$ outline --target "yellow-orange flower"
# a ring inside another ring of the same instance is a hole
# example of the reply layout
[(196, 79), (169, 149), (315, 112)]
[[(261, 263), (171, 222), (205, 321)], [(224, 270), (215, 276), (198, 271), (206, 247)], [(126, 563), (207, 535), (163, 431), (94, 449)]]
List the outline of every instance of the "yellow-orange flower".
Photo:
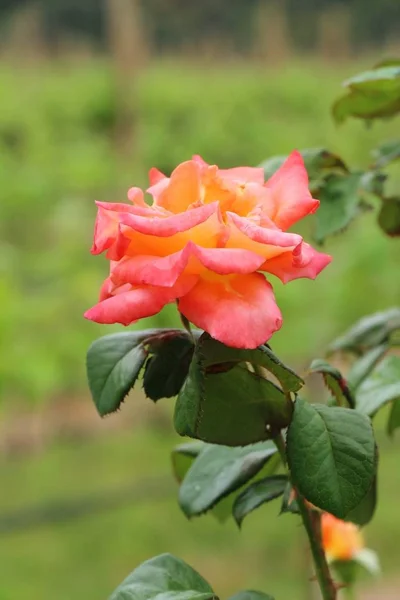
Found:
[(342, 560), (352, 560), (365, 546), (363, 537), (357, 525), (350, 522), (346, 522), (339, 519), (328, 513), (323, 513), (321, 517), (321, 522), (322, 542), (327, 557), (329, 561)]

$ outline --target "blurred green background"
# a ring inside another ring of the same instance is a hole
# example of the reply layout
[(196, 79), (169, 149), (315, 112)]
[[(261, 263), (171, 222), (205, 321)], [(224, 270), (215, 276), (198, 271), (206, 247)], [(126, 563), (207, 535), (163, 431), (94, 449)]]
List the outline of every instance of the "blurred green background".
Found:
[[(107, 274), (107, 260), (90, 255), (96, 200), (124, 201), (130, 185), (146, 185), (147, 170), (153, 165), (166, 172), (195, 153), (220, 166), (255, 165), (271, 155), (288, 153), (295, 148), (323, 146), (339, 154), (353, 166), (368, 166), (373, 146), (400, 133), (398, 122), (376, 123), (371, 129), (352, 121), (337, 129), (330, 118), (330, 105), (339, 94), (341, 81), (389, 54), (387, 45), (353, 55), (349, 39), (329, 23), (347, 23), (345, 13), (332, 10), (320, 24), (320, 44), (312, 54), (297, 51), (282, 18), (294, 19), (289, 5), (287, 14), (272, 2), (265, 22), (276, 37), (272, 50), (261, 34), (254, 48), (241, 53), (226, 43), (216, 46), (205, 30), (198, 47), (181, 45), (166, 57), (145, 42), (149, 16), (137, 27), (140, 6), (121, 19), (130, 2), (119, 1), (119, 15), (107, 14), (111, 24), (100, 54), (96, 44), (71, 33), (53, 54), (54, 36), (49, 39), (37, 27), (40, 3), (17, 4), (15, 12), (1, 12), (4, 38), (0, 51), (0, 429), (0, 600), (103, 599), (141, 560), (168, 550), (187, 560), (207, 578), (222, 597), (246, 587), (265, 589), (280, 599), (310, 598), (305, 544), (296, 518), (278, 517), (279, 505), (273, 504), (250, 516), (239, 534), (232, 521), (223, 527), (210, 516), (188, 523), (176, 504), (176, 487), (170, 475), (170, 450), (178, 441), (171, 424), (172, 401), (154, 406), (137, 392), (131, 395), (118, 415), (101, 421), (92, 406), (85, 380), (85, 351), (94, 338), (120, 328), (105, 328), (83, 320), (82, 313), (96, 302), (99, 286)], [(399, 242), (384, 236), (375, 224), (375, 212), (364, 214), (349, 230), (329, 241), (323, 249), (333, 255), (333, 263), (315, 282), (300, 280), (285, 286), (274, 280), (275, 291), (284, 316), (284, 327), (273, 338), (274, 351), (294, 367), (304, 371), (311, 357), (321, 355), (330, 340), (363, 315), (399, 303)], [(378, 423), (377, 432), (381, 450), (380, 503), (376, 517), (367, 532), (368, 545), (380, 553), (385, 579), (392, 582), (398, 563), (396, 544), (400, 531), (397, 507), (400, 484), (398, 476), (398, 441), (388, 441)], [(150, 321), (152, 325), (177, 325), (176, 312), (171, 308)], [(400, 174), (391, 168), (389, 182), (393, 192), (399, 184)], [(312, 218), (301, 227), (308, 240), (312, 235)], [(230, 24), (226, 25), (223, 39), (228, 41)]]

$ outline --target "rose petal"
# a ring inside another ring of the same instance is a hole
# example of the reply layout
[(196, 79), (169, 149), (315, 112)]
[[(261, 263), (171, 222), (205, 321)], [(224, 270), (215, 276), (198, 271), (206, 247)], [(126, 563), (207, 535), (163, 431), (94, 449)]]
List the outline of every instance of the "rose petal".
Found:
[(234, 167), (236, 168), (224, 169), (219, 169), (218, 172), (221, 178), (231, 181), (236, 182), (239, 184), (244, 184), (249, 182), (253, 182), (260, 185), (264, 185), (264, 169), (257, 167)]
[(149, 171), (149, 182), (151, 186), (153, 186), (163, 180), (168, 179), (161, 171), (154, 167), (152, 167)]
[(172, 173), (170, 178), (161, 179), (156, 184), (151, 186), (147, 191), (153, 195), (155, 204), (164, 208), (174, 213), (184, 212), (190, 205), (199, 201), (201, 196), (200, 167), (196, 161), (191, 160), (180, 164)]
[(315, 279), (320, 272), (331, 262), (332, 257), (326, 254), (319, 253), (308, 244), (304, 242), (293, 251), (285, 252), (278, 256), (266, 261), (260, 269), (276, 276), (284, 283), (300, 278), (304, 278)]
[(135, 288), (130, 291), (123, 291), (100, 302), (86, 312), (83, 316), (87, 319), (98, 323), (107, 324), (119, 323), (126, 326), (142, 318), (152, 316), (156, 314), (167, 304), (175, 300), (190, 290), (195, 284), (197, 280), (197, 276), (188, 276), (181, 279), (171, 288), (151, 286), (142, 286)]
[(273, 203), (275, 210), (273, 220), (281, 229), (285, 230), (298, 221), (309, 214), (315, 212), (319, 205), (319, 201), (312, 198), (308, 188), (308, 176), (302, 156), (298, 151), (293, 151), (283, 164), (266, 183), (265, 187), (271, 191)]
[(267, 341), (281, 326), (282, 320), (280, 310), (276, 304), (272, 288), (263, 275), (256, 273), (246, 275), (219, 277), (210, 280), (202, 279), (184, 296), (179, 301), (179, 310), (190, 321), (200, 328), (208, 332), (212, 337), (229, 346), (240, 348), (255, 348)]
[(293, 250), (302, 240), (301, 236), (283, 232), (278, 229), (272, 229), (259, 226), (249, 219), (241, 217), (231, 212), (227, 212), (226, 216), (230, 234), (225, 247), (232, 248), (240, 248), (249, 250), (263, 256), (267, 259), (280, 254), (289, 248)]
[(165, 287), (173, 286), (179, 277), (184, 273), (196, 276), (206, 269), (222, 275), (233, 274), (245, 274), (254, 272), (264, 263), (264, 258), (248, 250), (219, 248), (213, 249), (206, 249), (189, 242), (183, 250), (164, 257), (160, 257), (144, 255), (124, 258), (113, 266), (111, 278), (115, 285), (120, 285), (126, 282), (135, 285), (147, 284)]

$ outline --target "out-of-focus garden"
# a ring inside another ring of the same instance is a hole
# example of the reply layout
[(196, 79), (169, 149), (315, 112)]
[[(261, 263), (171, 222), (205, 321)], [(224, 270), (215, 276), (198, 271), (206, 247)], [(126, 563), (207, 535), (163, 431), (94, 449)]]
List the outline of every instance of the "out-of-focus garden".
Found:
[[(165, 551), (175, 552), (194, 566), (224, 595), (240, 587), (265, 587), (278, 598), (310, 598), (302, 579), (307, 560), (303, 537), (295, 519), (278, 517), (274, 503), (249, 518), (240, 533), (233, 522), (223, 528), (212, 516), (188, 523), (176, 504), (176, 489), (170, 471), (170, 450), (178, 440), (170, 420), (172, 401), (156, 406), (136, 393), (129, 396), (119, 414), (101, 421), (92, 404), (85, 379), (85, 353), (92, 339), (121, 327), (104, 328), (83, 320), (83, 312), (96, 302), (97, 289), (106, 274), (107, 261), (90, 255), (96, 200), (124, 201), (128, 187), (144, 184), (151, 165), (169, 173), (176, 164), (196, 154), (223, 167), (258, 164), (268, 156), (286, 154), (294, 148), (326, 147), (361, 167), (371, 163), (370, 148), (393, 135), (397, 121), (375, 123), (371, 129), (355, 121), (336, 128), (329, 110), (345, 78), (394, 52), (400, 17), (397, 1), (389, 1), (378, 28), (374, 3), (326, 3), (316, 11), (313, 3), (235, 2), (193, 3), (193, 8), (175, 0), (143, 3), (116, 0), (99, 10), (95, 3), (0, 2), (0, 462), (0, 600), (103, 599), (142, 560)], [(399, 302), (399, 244), (378, 231), (375, 212), (368, 212), (352, 225), (352, 232), (330, 240), (324, 248), (335, 260), (314, 284), (303, 280), (275, 287), (285, 324), (273, 340), (274, 350), (290, 364), (304, 370), (309, 356), (318, 354), (330, 340), (362, 316)], [(397, 544), (400, 532), (397, 504), (400, 488), (398, 473), (399, 440), (390, 441), (379, 431), (377, 435), (382, 455), (379, 510), (367, 533), (368, 545), (380, 553), (384, 576), (377, 589), (396, 582)], [(176, 322), (173, 308), (151, 320), (162, 327)], [(312, 236), (312, 218), (303, 228)], [(400, 182), (393, 166), (392, 186)], [(292, 566), (282, 578), (282, 564)]]

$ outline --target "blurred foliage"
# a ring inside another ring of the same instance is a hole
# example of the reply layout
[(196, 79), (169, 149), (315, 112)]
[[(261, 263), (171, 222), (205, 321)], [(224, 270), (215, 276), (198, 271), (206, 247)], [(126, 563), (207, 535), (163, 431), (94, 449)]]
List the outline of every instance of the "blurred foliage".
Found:
[[(200, 3), (183, 0), (136, 0), (142, 12), (149, 38), (150, 46), (158, 52), (173, 51), (189, 45), (193, 46), (208, 40), (229, 41), (229, 50), (241, 53), (251, 51), (257, 29), (257, 22), (260, 12), (266, 7), (279, 8), (286, 14), (288, 31), (297, 49), (312, 50), (318, 42), (315, 34), (322, 14), (328, 10), (346, 10), (350, 17), (349, 43), (355, 48), (362, 48), (367, 44), (383, 45), (388, 40), (395, 39), (400, 25), (400, 5), (397, 0), (346, 0), (287, 0), (279, 2), (275, 0), (204, 0)], [(93, 0), (0, 0), (0, 13), (11, 12), (25, 6), (36, 4), (42, 8), (46, 33), (50, 42), (56, 42), (62, 34), (87, 36), (105, 45), (106, 39), (105, 2)]]
[[(382, 122), (369, 131), (354, 121), (337, 131), (328, 112), (340, 82), (350, 71), (311, 63), (294, 65), (279, 71), (238, 64), (222, 68), (204, 69), (163, 62), (140, 74), (132, 91), (132, 105), (138, 121), (134, 143), (137, 153), (127, 160), (115, 143), (114, 127), (117, 120), (116, 94), (109, 65), (101, 63), (82, 64), (79, 68), (62, 65), (44, 66), (32, 72), (0, 66), (0, 165), (1, 202), (0, 207), (0, 356), (0, 394), (7, 399), (45, 400), (57, 394), (85, 389), (84, 358), (87, 347), (94, 338), (121, 328), (105, 328), (83, 321), (82, 312), (96, 302), (99, 286), (106, 273), (106, 261), (89, 255), (95, 214), (94, 199), (124, 201), (129, 186), (146, 184), (145, 172), (154, 165), (168, 173), (183, 160), (198, 152), (209, 162), (225, 167), (243, 164), (255, 165), (272, 155), (289, 153), (294, 147), (327, 147), (353, 166), (367, 167), (372, 161), (369, 151), (391, 135), (392, 126)], [(397, 241), (384, 238), (375, 227), (373, 210), (352, 227), (351, 233), (331, 240), (325, 248), (335, 256), (332, 264), (316, 283), (299, 280), (284, 288), (278, 281), (274, 288), (287, 323), (272, 341), (275, 352), (289, 359), (305, 353), (302, 340), (307, 338), (307, 347), (317, 352), (329, 339), (364, 314), (395, 304), (398, 298), (397, 260), (393, 245)], [(170, 307), (157, 318), (140, 326), (174, 326), (177, 322), (174, 307)], [(398, 177), (395, 163), (386, 166), (388, 194), (394, 194)], [(311, 237), (312, 219), (302, 232)], [(379, 298), (370, 291), (379, 288)], [(286, 357), (290, 345), (292, 357)]]

